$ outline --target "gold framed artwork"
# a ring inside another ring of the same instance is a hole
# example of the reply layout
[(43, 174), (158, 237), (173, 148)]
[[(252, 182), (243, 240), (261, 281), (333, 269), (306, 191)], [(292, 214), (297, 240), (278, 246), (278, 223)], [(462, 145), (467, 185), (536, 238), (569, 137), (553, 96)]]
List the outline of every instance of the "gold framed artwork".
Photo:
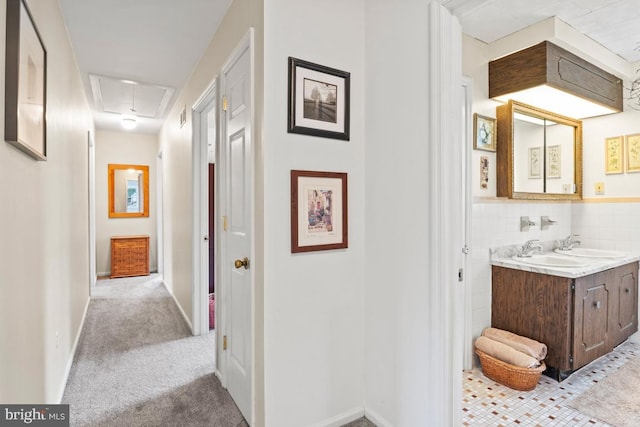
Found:
[(640, 172), (640, 134), (635, 134), (631, 135), (627, 135), (626, 138), (627, 172)]
[(474, 113), (474, 149), (495, 152), (496, 150), (496, 119), (484, 116)]
[(605, 174), (620, 174), (624, 172), (624, 140), (622, 136), (605, 138)]

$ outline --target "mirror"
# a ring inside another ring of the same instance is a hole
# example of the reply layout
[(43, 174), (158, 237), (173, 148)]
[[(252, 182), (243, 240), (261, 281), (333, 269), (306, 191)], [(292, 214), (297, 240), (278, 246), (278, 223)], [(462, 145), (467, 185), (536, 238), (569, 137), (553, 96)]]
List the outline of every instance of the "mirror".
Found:
[(582, 121), (559, 115), (511, 100), (507, 104), (497, 107), (497, 196), (518, 199), (578, 200), (582, 198)]
[(149, 167), (141, 165), (108, 164), (109, 201), (109, 218), (145, 217), (149, 217)]

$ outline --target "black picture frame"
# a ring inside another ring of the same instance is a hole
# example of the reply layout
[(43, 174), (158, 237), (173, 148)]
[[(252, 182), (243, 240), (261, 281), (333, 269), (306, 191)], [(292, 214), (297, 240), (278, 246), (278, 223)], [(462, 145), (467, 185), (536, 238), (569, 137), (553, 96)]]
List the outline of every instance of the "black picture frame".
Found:
[(350, 73), (299, 59), (297, 58), (289, 57), (288, 62), (288, 133), (294, 133), (343, 140), (350, 140)]
[(13, 145), (36, 160), (45, 161), (47, 156), (46, 131), (47, 53), (43, 41), (31, 14), (24, 0), (6, 0), (6, 42), (5, 65), (5, 141)]

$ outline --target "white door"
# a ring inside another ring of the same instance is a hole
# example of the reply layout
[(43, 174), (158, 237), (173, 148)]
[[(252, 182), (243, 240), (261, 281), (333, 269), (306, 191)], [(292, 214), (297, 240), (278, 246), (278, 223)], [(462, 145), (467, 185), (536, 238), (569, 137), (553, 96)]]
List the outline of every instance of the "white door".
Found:
[(251, 423), (252, 345), (252, 288), (253, 278), (251, 261), (252, 255), (253, 201), (252, 170), (252, 138), (251, 127), (252, 113), (251, 54), (250, 45), (248, 40), (223, 70), (223, 110), (225, 115), (224, 162), (224, 190), (226, 224), (224, 236), (226, 249), (222, 255), (223, 270), (228, 284), (225, 301), (226, 321), (225, 327), (226, 349), (224, 356), (226, 360), (226, 384), (229, 392), (246, 419)]

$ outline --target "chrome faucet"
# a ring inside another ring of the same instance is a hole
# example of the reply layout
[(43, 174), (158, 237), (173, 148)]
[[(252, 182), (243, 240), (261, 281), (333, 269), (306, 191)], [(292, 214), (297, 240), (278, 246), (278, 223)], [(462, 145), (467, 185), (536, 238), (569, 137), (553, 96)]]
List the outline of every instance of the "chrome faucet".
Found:
[(543, 247), (539, 240), (535, 239), (526, 241), (523, 245), (518, 251), (517, 256), (520, 257), (531, 257), (533, 252), (537, 249), (539, 253), (543, 251)]
[(579, 236), (575, 233), (574, 235), (570, 235), (564, 239), (560, 241), (560, 250), (567, 251), (571, 249), (576, 246), (580, 246), (581, 242), (573, 239)]

